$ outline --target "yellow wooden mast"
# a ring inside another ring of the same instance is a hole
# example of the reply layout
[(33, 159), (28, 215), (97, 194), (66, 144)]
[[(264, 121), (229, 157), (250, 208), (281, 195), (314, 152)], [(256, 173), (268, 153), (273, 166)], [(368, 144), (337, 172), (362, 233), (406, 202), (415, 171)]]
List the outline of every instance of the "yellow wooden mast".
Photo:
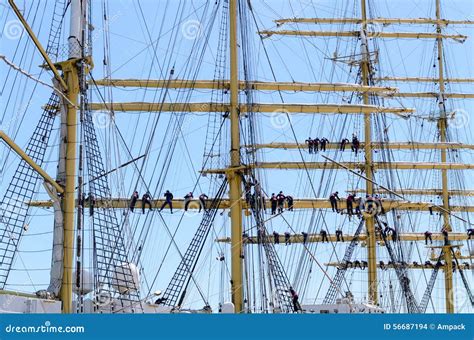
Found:
[(63, 313), (72, 313), (72, 289), (74, 280), (73, 275), (73, 260), (75, 217), (75, 209), (76, 193), (75, 189), (76, 183), (76, 154), (77, 132), (77, 108), (79, 89), (79, 83), (77, 65), (76, 67), (77, 59), (62, 62), (62, 66), (63, 72), (69, 89), (68, 98), (71, 102), (67, 104), (66, 117), (67, 130), (66, 135), (66, 143), (65, 168), (66, 172), (65, 191), (62, 202), (64, 233), (64, 242), (63, 247), (64, 251), (62, 284), (60, 293), (61, 297)]
[[(48, 66), (51, 70), (61, 86), (61, 90), (65, 98), (67, 98), (66, 106), (66, 134), (64, 142), (66, 143), (65, 162), (65, 183), (60, 184), (64, 186), (64, 190), (57, 190), (63, 192), (61, 205), (64, 218), (63, 219), (64, 238), (63, 247), (63, 274), (62, 283), (60, 291), (60, 298), (62, 302), (62, 309), (63, 313), (72, 313), (72, 291), (73, 277), (72, 273), (73, 263), (74, 231), (74, 223), (76, 199), (75, 194), (76, 160), (76, 150), (77, 108), (79, 89), (78, 69), (77, 68), (78, 58), (72, 57), (66, 61), (54, 64), (49, 57), (16, 5), (13, 0), (9, 0), (10, 5), (32, 40)], [(81, 2), (76, 0), (71, 3), (75, 9), (81, 8)], [(26, 160), (20, 149), (16, 151)], [(59, 73), (58, 69), (63, 70), (63, 78)], [(35, 170), (41, 174), (41, 168)], [(77, 20), (81, 20), (80, 16)], [(47, 177), (43, 176), (48, 181)]]
[[(443, 40), (438, 37), (437, 42), (438, 57), (439, 83), (440, 90), (439, 97), (440, 114), (439, 123), (440, 140), (442, 144), (447, 141), (447, 120), (445, 106), (445, 99), (444, 94), (445, 90), (444, 75), (443, 48)], [(445, 262), (444, 270), (445, 276), (445, 295), (446, 313), (454, 313), (452, 262), (451, 246), (449, 244), (445, 244), (443, 250)], [(443, 227), (449, 232), (451, 232), (450, 216), (447, 212), (449, 209), (449, 197), (448, 176), (448, 172), (445, 168), (441, 170), (442, 178), (442, 188), (443, 206), (445, 210), (443, 213)], [(440, 0), (436, 0), (436, 19), (438, 20), (437, 27), (437, 33), (442, 34), (442, 25), (438, 22), (441, 18)], [(441, 162), (447, 162), (447, 149), (441, 149)]]
[[(368, 273), (368, 293), (369, 301), (377, 305), (378, 303), (378, 294), (377, 271), (376, 265), (377, 263), (375, 226), (374, 217), (370, 216), (365, 219), (366, 232), (368, 236), (367, 243)], [(373, 195), (373, 188), (372, 157), (373, 153), (371, 141), (372, 128), (371, 113), (369, 112), (364, 114), (364, 138), (366, 145), (364, 149), (365, 159), (365, 163), (366, 189), (367, 195)], [(369, 73), (370, 61), (367, 34), (367, 24), (366, 1), (361, 0), (361, 37), (362, 61), (361, 65), (362, 71), (362, 85), (369, 86)], [(370, 105), (369, 93), (363, 93), (363, 101), (365, 105)]]
[(237, 10), (238, 0), (229, 0), (230, 46), (230, 123), (231, 129), (230, 133), (231, 139), (230, 162), (230, 166), (227, 173), (227, 178), (229, 182), (230, 190), (229, 194), (230, 198), (231, 234), (231, 289), (232, 301), (235, 307), (235, 312), (240, 313), (244, 311), (243, 298), (243, 276), (242, 253), (242, 217), (241, 198), (242, 194), (241, 181), (239, 170), (241, 165), (240, 156), (240, 128), (239, 105), (238, 90), (239, 92), (238, 75), (237, 20), (238, 12)]

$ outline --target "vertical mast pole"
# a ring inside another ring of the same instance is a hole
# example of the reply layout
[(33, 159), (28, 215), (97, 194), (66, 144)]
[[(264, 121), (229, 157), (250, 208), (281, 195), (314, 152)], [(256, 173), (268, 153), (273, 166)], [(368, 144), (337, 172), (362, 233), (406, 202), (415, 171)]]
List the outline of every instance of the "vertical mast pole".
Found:
[[(378, 304), (377, 273), (376, 248), (376, 242), (374, 218), (372, 217), (367, 217), (366, 220), (368, 263), (368, 285), (369, 301), (375, 304)], [(366, 188), (366, 193), (373, 196), (372, 152), (371, 133), (372, 126), (371, 121), (371, 113), (364, 113), (364, 120), (365, 162)], [(365, 0), (361, 0), (362, 28), (361, 40), (362, 54), (362, 85), (369, 86), (369, 58), (367, 36), (366, 32), (367, 28), (367, 19), (366, 4)], [(367, 106), (369, 103), (369, 96), (368, 92), (363, 92), (363, 101)]]
[[(439, 101), (440, 115), (438, 124), (440, 136), (440, 141), (443, 143), (447, 141), (447, 126), (446, 109), (444, 99), (445, 88), (444, 79), (443, 47), (442, 38), (438, 37), (437, 39), (438, 59), (439, 81), (440, 92), (439, 97)], [(452, 264), (451, 247), (446, 244), (444, 250), (443, 248), (445, 263), (444, 269), (445, 275), (445, 297), (446, 313), (454, 313)], [(446, 169), (442, 170), (442, 181), (443, 213), (443, 227), (450, 232), (451, 228), (448, 210), (449, 212), (448, 173)], [(442, 28), (440, 24), (441, 15), (440, 10), (440, 0), (436, 0), (436, 8), (437, 30), (438, 35), (442, 33)], [(441, 149), (441, 162), (443, 163), (447, 162), (447, 149)]]
[(231, 206), (230, 210), (231, 220), (231, 287), (232, 301), (235, 307), (235, 312), (240, 314), (243, 310), (243, 281), (242, 258), (242, 218), (241, 199), (242, 193), (240, 176), (236, 168), (241, 165), (240, 156), (240, 128), (238, 102), (238, 59), (237, 36), (237, 8), (238, 0), (229, 0), (230, 46), (230, 116), (231, 136), (230, 167), (227, 175), (230, 186), (230, 202)]
[(77, 70), (72, 63), (63, 64), (63, 70), (69, 90), (68, 94), (68, 98), (74, 106), (67, 102), (66, 119), (66, 143), (65, 168), (66, 172), (65, 191), (62, 203), (64, 227), (64, 245), (63, 279), (60, 294), (63, 305), (63, 313), (72, 313), (72, 287), (73, 279), (72, 275), (73, 259), (74, 235), (75, 199), (76, 158), (76, 140), (77, 114), (76, 109), (78, 101), (77, 97), (79, 90), (78, 77)]
[(66, 104), (66, 137), (61, 141), (66, 143), (65, 162), (65, 191), (62, 203), (62, 207), (64, 218), (64, 240), (63, 244), (64, 250), (63, 277), (60, 295), (62, 303), (62, 309), (63, 313), (72, 313), (72, 287), (74, 279), (72, 274), (73, 264), (74, 231), (75, 209), (75, 190), (76, 168), (77, 118), (77, 112), (79, 88), (79, 82), (77, 64), (77, 59), (81, 57), (82, 15), (86, 13), (82, 11), (87, 1), (76, 0), (72, 0), (71, 5), (69, 47), (69, 60), (61, 63), (64, 75), (68, 88), (67, 96), (70, 102)]

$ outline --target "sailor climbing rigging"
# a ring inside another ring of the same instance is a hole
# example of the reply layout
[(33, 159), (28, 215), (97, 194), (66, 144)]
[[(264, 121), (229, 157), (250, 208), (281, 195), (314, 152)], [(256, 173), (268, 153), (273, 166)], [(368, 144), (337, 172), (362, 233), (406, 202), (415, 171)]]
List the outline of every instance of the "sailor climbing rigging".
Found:
[(360, 148), (360, 143), (357, 136), (354, 133), (352, 137), (351, 149), (356, 155), (357, 156), (359, 148)]

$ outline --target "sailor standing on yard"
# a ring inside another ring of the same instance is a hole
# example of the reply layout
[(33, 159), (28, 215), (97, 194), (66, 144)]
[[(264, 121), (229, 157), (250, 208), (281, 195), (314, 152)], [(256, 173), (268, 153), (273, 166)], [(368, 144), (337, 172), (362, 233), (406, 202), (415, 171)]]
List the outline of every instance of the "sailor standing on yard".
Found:
[(303, 240), (303, 244), (306, 244), (307, 242), (308, 237), (308, 233), (304, 232), (302, 232)]
[(200, 213), (202, 208), (205, 212), (206, 210), (206, 201), (208, 198), (208, 196), (206, 194), (202, 193), (199, 197), (200, 204), (199, 211)]
[(271, 203), (271, 213), (273, 216), (276, 212), (277, 206), (277, 197), (273, 192), (270, 199)]
[(282, 213), (284, 208), (284, 203), (286, 198), (282, 191), (280, 191), (278, 195), (275, 197), (277, 197), (278, 205), (278, 213)]
[(291, 195), (287, 195), (286, 198), (288, 206), (288, 210), (291, 211), (293, 211), (293, 201), (294, 201), (292, 196)]
[(312, 154), (313, 152), (313, 141), (310, 136), (305, 142), (307, 144), (309, 153)]
[(285, 237), (285, 245), (287, 245), (291, 244), (291, 234), (288, 232), (286, 232), (284, 233)]
[(316, 153), (319, 151), (320, 138), (319, 140), (319, 138), (315, 138), (313, 141), (313, 152)]
[(325, 137), (321, 138), (320, 142), (321, 148), (320, 147), (321, 151), (326, 151), (326, 147), (329, 142), (330, 141), (326, 138)]
[(173, 198), (173, 194), (168, 190), (164, 193), (165, 201), (161, 207), (160, 209), (160, 213), (163, 210), (166, 205), (169, 205), (171, 214), (173, 213), (172, 202)]
[(193, 193), (191, 192), (190, 192), (184, 196), (184, 210), (187, 211), (190, 203), (192, 201), (193, 197)]
[(279, 238), (280, 236), (278, 232), (274, 231), (273, 234), (274, 242), (275, 244), (279, 244)]
[(151, 197), (149, 193), (150, 192), (146, 192), (142, 197), (142, 211), (143, 215), (145, 213), (145, 209), (146, 205), (148, 205), (151, 212), (152, 208), (151, 199)]
[(347, 208), (347, 212), (349, 216), (352, 216), (353, 214), (353, 204), (355, 200), (355, 195), (353, 194), (349, 194), (347, 197), (346, 202)]
[(327, 231), (323, 229), (321, 229), (320, 234), (321, 238), (321, 242), (329, 242), (328, 236), (327, 235)]
[(338, 206), (337, 203), (340, 199), (338, 195), (338, 194), (337, 190), (336, 192), (332, 193), (329, 198), (333, 212), (339, 212)]
[(129, 207), (130, 210), (133, 214), (135, 206), (137, 201), (139, 197), (139, 195), (138, 191), (134, 191), (134, 193), (132, 195)]
[(349, 141), (347, 138), (346, 138), (342, 139), (342, 140), (340, 144), (340, 151), (345, 151), (346, 144), (350, 142)]
[(338, 229), (337, 229), (335, 233), (336, 235), (336, 241), (339, 242), (341, 241), (344, 242), (343, 234), (342, 230)]
[(425, 231), (424, 235), (425, 237), (425, 245), (429, 244), (428, 243), (428, 239), (430, 242), (431, 245), (432, 243), (432, 233), (429, 231)]

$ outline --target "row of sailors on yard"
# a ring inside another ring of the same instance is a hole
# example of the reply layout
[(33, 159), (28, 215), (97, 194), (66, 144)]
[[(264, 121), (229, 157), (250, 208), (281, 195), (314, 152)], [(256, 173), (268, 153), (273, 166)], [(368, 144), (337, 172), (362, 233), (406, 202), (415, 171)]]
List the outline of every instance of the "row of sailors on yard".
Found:
[[(338, 266), (345, 269), (348, 268), (355, 268), (366, 269), (368, 264), (367, 261), (362, 261), (357, 260), (353, 261), (346, 261)], [(405, 267), (409, 265), (405, 262), (395, 263), (389, 260), (386, 264), (384, 261), (379, 261), (379, 268), (383, 270), (387, 270), (388, 268), (399, 267)], [(423, 265), (413, 260), (412, 266), (416, 268), (426, 267), (430, 268), (434, 268), (439, 267), (444, 265), (440, 260), (435, 263), (428, 260)], [(471, 265), (467, 262), (465, 262), (459, 265), (460, 269), (470, 269)], [(458, 268), (456, 261), (452, 261), (453, 272)]]
[[(322, 242), (329, 242), (328, 234), (326, 230), (322, 229), (319, 234)], [(343, 234), (342, 230), (337, 229), (335, 233), (336, 237), (336, 242), (344, 242)], [(287, 245), (291, 244), (291, 233), (289, 232), (285, 232), (284, 235), (285, 244)], [(273, 240), (275, 244), (279, 244), (280, 242), (280, 234), (274, 230), (273, 235)], [(303, 240), (303, 244), (307, 244), (309, 234), (305, 232), (301, 233)], [(247, 234), (243, 234), (244, 239), (245, 238), (249, 237), (248, 236)]]
[(270, 198), (271, 206), (271, 214), (274, 215), (278, 212), (279, 214), (283, 212), (284, 208), (285, 202), (287, 202), (288, 211), (293, 211), (293, 197), (290, 195), (285, 195), (281, 190), (276, 196), (273, 192)]
[[(445, 228), (443, 227), (441, 231), (442, 235), (443, 234), (445, 246), (449, 244), (449, 231)], [(428, 245), (428, 241), (429, 241), (431, 245), (433, 243), (432, 236), (432, 232), (430, 231), (426, 231), (424, 234), (425, 241), (425, 245)], [(467, 232), (468, 240), (470, 240), (474, 235), (474, 229), (470, 228), (466, 230), (468, 231)]]
[[(386, 236), (391, 236), (393, 241), (398, 241), (398, 234), (395, 228), (389, 226), (386, 222), (382, 222), (384, 228), (377, 226), (376, 231), (377, 234)], [(328, 232), (323, 229), (319, 233), (320, 241), (329, 243)], [(344, 242), (344, 238), (342, 230), (338, 229), (335, 232), (336, 242)], [(291, 244), (291, 232), (285, 232), (284, 235), (285, 244), (287, 245)], [(276, 245), (280, 243), (280, 234), (274, 230), (273, 235), (273, 241)], [(427, 231), (426, 230), (425, 234), (425, 243), (428, 244), (428, 239), (432, 244), (431, 232)], [(303, 244), (306, 244), (308, 240), (309, 234), (305, 232), (301, 232)], [(442, 231), (445, 240), (445, 244), (448, 244), (449, 240), (448, 232), (445, 228)], [(474, 229), (467, 229), (468, 240), (474, 235)], [(248, 234), (244, 233), (243, 238), (248, 238)]]
[[(287, 204), (287, 208), (289, 211), (293, 211), (293, 197), (290, 195), (284, 195), (281, 190), (278, 195), (273, 194), (270, 198), (271, 204), (271, 214), (282, 213), (285, 207), (285, 201)], [(172, 214), (173, 212), (173, 206), (172, 201), (174, 196), (168, 189), (164, 194), (165, 201), (163, 203), (159, 211), (161, 212), (168, 205)], [(148, 192), (142, 196), (142, 211), (143, 215), (147, 206), (152, 210), (152, 205), (150, 193)], [(139, 195), (138, 191), (135, 191), (130, 200), (129, 210), (133, 213), (137, 202), (139, 199)], [(190, 192), (184, 196), (184, 210), (187, 211), (191, 202), (194, 198), (193, 193)], [(208, 196), (203, 193), (199, 197), (199, 213), (202, 209), (206, 210), (206, 203)], [(253, 207), (256, 201), (256, 195), (249, 192), (251, 191), (246, 191), (245, 196), (247, 202)], [(263, 201), (263, 206), (265, 206), (265, 199), (263, 195), (259, 196)]]
[[(308, 152), (311, 154), (316, 153), (321, 150), (322, 151), (326, 151), (327, 143), (328, 145), (329, 141), (326, 137), (321, 138), (317, 138), (313, 139), (310, 136), (305, 142), (308, 148)], [(360, 142), (356, 134), (352, 134), (352, 141), (344, 137), (339, 144), (339, 151), (345, 151), (346, 147), (350, 142), (351, 146), (351, 150), (357, 155), (359, 151), (360, 147)]]
[[(244, 191), (246, 201), (252, 209), (256, 209), (256, 204), (259, 200), (261, 203), (261, 208), (265, 208), (265, 195), (262, 190), (258, 181), (255, 181), (255, 183), (247, 182), (245, 184), (245, 193)], [(293, 211), (293, 204), (294, 200), (291, 195), (285, 195), (282, 190), (278, 194), (272, 193), (270, 197), (271, 215), (279, 214), (282, 213), (285, 208), (285, 202), (288, 211)], [(254, 185), (254, 192), (252, 195), (251, 188)]]
[[(293, 211), (293, 197), (290, 195), (284, 195), (281, 190), (278, 195), (273, 194), (270, 198), (271, 204), (271, 214), (282, 213), (285, 207), (285, 201), (287, 204), (287, 208), (289, 211)], [(160, 209), (161, 212), (168, 205), (172, 214), (173, 212), (173, 206), (172, 201), (174, 197), (168, 189), (164, 194), (165, 201), (163, 203)], [(151, 211), (152, 209), (151, 195), (147, 192), (142, 197), (142, 212), (144, 215), (147, 205)], [(129, 208), (132, 213), (139, 199), (139, 195), (138, 191), (135, 191), (130, 200)], [(245, 192), (246, 201), (253, 207), (257, 199), (255, 194), (251, 194), (249, 190)], [(187, 211), (191, 202), (194, 197), (192, 192), (190, 192), (184, 196), (184, 210)], [(208, 196), (203, 193), (199, 197), (199, 213), (202, 209), (206, 210), (206, 203)], [(262, 200), (263, 206), (265, 206), (265, 197), (262, 195), (258, 195)]]
[[(159, 211), (161, 212), (166, 206), (168, 206), (172, 215), (173, 212), (173, 206), (172, 202), (174, 197), (172, 193), (168, 189), (164, 194), (165, 199)], [(148, 206), (151, 212), (152, 209), (151, 195), (147, 191), (142, 197), (141, 202), (142, 200), (142, 212), (144, 215), (146, 206)], [(131, 212), (134, 212), (134, 209), (139, 198), (139, 194), (136, 190), (132, 195), (130, 202), (129, 208)], [(202, 209), (206, 210), (206, 202), (208, 198), (207, 194), (202, 193), (199, 197), (199, 213)], [(187, 211), (191, 202), (194, 197), (192, 192), (190, 192), (184, 196), (184, 210)]]
[[(351, 216), (355, 214), (361, 216), (361, 211), (365, 211), (369, 213), (376, 212), (380, 211), (383, 215), (385, 212), (383, 208), (382, 201), (379, 195), (377, 193), (375, 196), (367, 195), (363, 198), (350, 193), (345, 200), (346, 201), (347, 215)], [(339, 196), (339, 192), (337, 191), (329, 195), (329, 199), (331, 206), (333, 212), (342, 213), (342, 210), (339, 205), (341, 200)]]
[[(386, 224), (384, 230), (379, 230), (387, 235), (392, 235), (392, 240), (396, 240), (397, 237), (395, 229), (390, 227)], [(327, 231), (322, 228), (319, 233), (320, 239), (321, 242), (325, 242), (330, 243), (328, 236), (329, 235)], [(345, 242), (344, 237), (342, 230), (338, 229), (335, 232), (336, 242)], [(291, 233), (285, 231), (284, 236), (286, 246), (287, 245), (291, 244)], [(273, 240), (275, 244), (280, 244), (280, 234), (274, 230), (273, 235)], [(301, 233), (303, 240), (303, 244), (307, 244), (309, 234), (305, 232)], [(248, 237), (248, 235), (244, 234), (244, 238)]]

